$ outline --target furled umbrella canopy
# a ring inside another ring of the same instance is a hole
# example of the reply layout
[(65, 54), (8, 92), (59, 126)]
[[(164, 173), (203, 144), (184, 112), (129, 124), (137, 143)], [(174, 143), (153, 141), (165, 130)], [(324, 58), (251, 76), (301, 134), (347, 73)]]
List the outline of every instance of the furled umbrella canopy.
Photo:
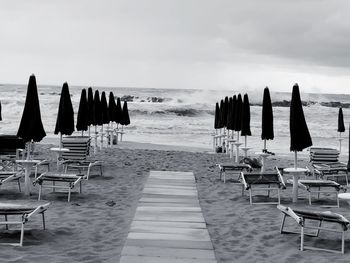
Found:
[(88, 126), (93, 125), (94, 116), (93, 111), (94, 104), (93, 91), (91, 87), (89, 87), (88, 90)]
[(341, 107), (339, 108), (338, 119), (338, 127), (337, 131), (341, 133), (341, 132), (345, 132), (344, 119), (343, 115), (343, 111)]
[(232, 108), (233, 100), (231, 96), (228, 101), (227, 118), (226, 125), (227, 123), (227, 129), (229, 130), (233, 130), (233, 120), (232, 116), (233, 112)]
[(88, 129), (88, 103), (87, 98), (86, 89), (82, 89), (81, 94), (78, 112), (77, 117), (77, 123), (76, 125), (77, 131), (87, 131)]
[(250, 121), (250, 105), (249, 101), (248, 94), (245, 94), (244, 96), (242, 110), (242, 122), (241, 136), (251, 136)]
[(94, 94), (93, 112), (93, 123), (91, 123), (95, 126), (98, 125), (102, 125), (103, 123), (102, 109), (101, 104), (99, 92), (97, 89)]
[(237, 97), (235, 94), (232, 98), (232, 103), (231, 107), (232, 113), (232, 130), (235, 130), (236, 120), (235, 122), (236, 115), (235, 110), (236, 112)]
[(25, 104), (21, 120), (17, 134), (17, 136), (21, 138), (26, 142), (32, 142), (30, 141), (38, 142), (42, 140), (46, 135), (42, 122), (41, 117), (39, 100), (38, 96), (36, 80), (34, 75), (31, 75), (29, 79)]
[(104, 90), (101, 94), (101, 102), (102, 118), (103, 124), (108, 124), (110, 120), (109, 112), (105, 93)]
[(302, 106), (298, 84), (293, 85), (292, 97), (290, 107), (290, 136), (291, 142), (290, 147), (290, 151), (301, 151), (306, 148), (312, 145), (312, 141), (306, 122)]
[(220, 103), (216, 102), (215, 109), (214, 125), (215, 130), (216, 129), (219, 129), (223, 127), (221, 127), (220, 118), (220, 111), (219, 104)]
[(74, 131), (74, 113), (72, 104), (70, 96), (68, 84), (65, 82), (62, 87), (62, 89), (60, 99), (58, 112), (56, 121), (56, 125), (55, 129), (54, 134), (71, 135)]
[(223, 123), (224, 127), (227, 127), (227, 119), (228, 111), (229, 101), (227, 95), (224, 100), (224, 104), (223, 117)]
[(241, 131), (241, 127), (242, 109), (242, 99), (241, 94), (238, 94), (237, 99), (235, 106), (235, 125), (234, 130), (237, 131)]
[(121, 124), (122, 124), (123, 120), (122, 119), (122, 113), (123, 115), (121, 104), (120, 98), (118, 96), (117, 101), (116, 107), (115, 118), (115, 122)]
[(273, 120), (273, 112), (270, 94), (268, 87), (267, 86), (264, 90), (263, 100), (262, 109), (262, 130), (261, 139), (264, 140), (272, 140), (274, 139)]
[(130, 124), (130, 119), (128, 110), (127, 101), (124, 101), (122, 113), (122, 122), (121, 124), (126, 126)]
[(110, 121), (115, 122), (116, 122), (116, 105), (114, 96), (113, 92), (110, 92), (109, 97), (108, 109), (109, 113)]
[(224, 128), (224, 102), (223, 98), (220, 102), (220, 127), (223, 128)]

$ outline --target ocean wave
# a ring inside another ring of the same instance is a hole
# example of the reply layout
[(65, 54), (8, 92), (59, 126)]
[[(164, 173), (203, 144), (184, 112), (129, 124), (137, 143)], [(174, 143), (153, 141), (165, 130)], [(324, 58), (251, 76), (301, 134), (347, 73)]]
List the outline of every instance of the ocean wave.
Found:
[(158, 115), (173, 115), (187, 117), (193, 117), (207, 114), (212, 115), (214, 115), (214, 111), (210, 110), (201, 110), (193, 108), (168, 108), (170, 109), (156, 110), (148, 110), (134, 109), (130, 110), (131, 114), (136, 115), (153, 115), (151, 116)]
[[(311, 106), (317, 105), (326, 107), (337, 108), (341, 107), (344, 108), (350, 108), (350, 103), (345, 103), (338, 101), (321, 102), (311, 101), (302, 101), (302, 105), (306, 107)], [(280, 101), (276, 101), (272, 102), (272, 106), (275, 107), (290, 107), (290, 101), (284, 100)], [(262, 103), (251, 103), (251, 106), (262, 106)]]

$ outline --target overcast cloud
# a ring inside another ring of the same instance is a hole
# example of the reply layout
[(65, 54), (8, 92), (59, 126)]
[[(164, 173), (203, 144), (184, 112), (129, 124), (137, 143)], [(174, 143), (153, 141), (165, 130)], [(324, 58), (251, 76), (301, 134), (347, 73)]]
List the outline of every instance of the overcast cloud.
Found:
[(289, 91), (295, 82), (299, 83), (303, 91), (316, 92), (346, 92), (350, 83), (350, 1), (304, 0), (258, 0), (254, 1), (214, 0), (54, 0), (47, 1), (43, 0), (0, 0), (0, 83), (26, 83), (30, 73), (36, 73), (39, 83), (60, 85), (66, 80), (72, 85), (131, 86), (166, 88), (242, 89), (260, 89), (268, 85), (272, 90)]

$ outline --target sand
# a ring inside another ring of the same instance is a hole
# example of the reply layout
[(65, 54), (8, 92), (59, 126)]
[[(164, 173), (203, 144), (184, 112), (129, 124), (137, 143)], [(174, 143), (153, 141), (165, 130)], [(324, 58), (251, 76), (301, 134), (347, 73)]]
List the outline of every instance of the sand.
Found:
[[(0, 252), (0, 262), (118, 262), (144, 184), (150, 170), (194, 171), (200, 202), (218, 262), (350, 262), (350, 238), (346, 236), (346, 254), (342, 255), (311, 251), (300, 252), (298, 248), (300, 240), (298, 235), (279, 235), (281, 214), (274, 205), (249, 205), (248, 195), (241, 197), (241, 187), (229, 181), (225, 184), (220, 181), (215, 163), (228, 161), (228, 155), (207, 153), (202, 150), (170, 147), (123, 142), (120, 146), (104, 149), (95, 156), (105, 161), (104, 177), (95, 176), (83, 184), (83, 194), (73, 193), (70, 204), (66, 200), (66, 194), (53, 193), (48, 189), (44, 189), (43, 198), (52, 204), (46, 213), (47, 230), (41, 230), (41, 217), (36, 217), (27, 224), (23, 247), (2, 246)], [(340, 243), (339, 237), (328, 233), (322, 234), (319, 239), (305, 239), (313, 244), (317, 240), (317, 245), (332, 248), (339, 247)], [(16, 188), (16, 183), (1, 187), (0, 200), (9, 200), (26, 198)], [(269, 170), (275, 165), (287, 167), (292, 165), (292, 155), (272, 156), (267, 162)], [(311, 209), (329, 210), (340, 213), (350, 219), (350, 208), (345, 202), (341, 202), (341, 208), (323, 208), (316, 202)], [(50, 158), (54, 163), (54, 155), (48, 151), (52, 145), (40, 143), (37, 147), (38, 157)], [(292, 207), (290, 186), (282, 194), (282, 204)], [(309, 208), (305, 193), (301, 192), (300, 196), (304, 197), (295, 207)], [(2, 230), (0, 235), (15, 241), (19, 232), (15, 231), (6, 234)], [(30, 199), (35, 200), (39, 189), (34, 187)], [(301, 158), (300, 166), (306, 166), (307, 160), (305, 153)], [(332, 197), (325, 197), (325, 203), (332, 203)]]

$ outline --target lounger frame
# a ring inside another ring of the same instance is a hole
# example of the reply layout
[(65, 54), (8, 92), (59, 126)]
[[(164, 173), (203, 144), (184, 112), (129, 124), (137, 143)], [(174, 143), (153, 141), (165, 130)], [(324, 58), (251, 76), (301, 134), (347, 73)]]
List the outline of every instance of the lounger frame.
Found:
[[(249, 190), (249, 195), (250, 205), (257, 204), (280, 204), (280, 190), (286, 188), (283, 178), (279, 173), (250, 173), (244, 174), (246, 173), (241, 172), (241, 177), (240, 177), (245, 190)], [(277, 203), (276, 201), (264, 202), (253, 202), (253, 190), (258, 191), (267, 191), (267, 197), (270, 197), (270, 192), (272, 191), (276, 191), (277, 193)], [(257, 179), (255, 183), (252, 183), (248, 182), (246, 177), (250, 176), (249, 175), (257, 176), (261, 176), (261, 178), (270, 176), (272, 175), (277, 177), (278, 180), (272, 181), (264, 181)], [(266, 185), (266, 187), (261, 187), (261, 184), (262, 185)], [(255, 188), (255, 186), (260, 186), (260, 187)], [(275, 185), (272, 188), (271, 185)]]
[[(12, 211), (6, 211), (0, 210), (0, 215), (4, 215), (5, 219), (5, 221), (0, 222), (0, 225), (5, 225), (7, 230), (9, 229), (9, 225), (21, 225), (21, 230), (20, 239), (18, 243), (0, 243), (0, 245), (22, 246), (23, 246), (24, 234), (24, 225), (28, 222), (31, 217), (37, 214), (41, 214), (42, 216), (42, 222), (44, 231), (46, 229), (45, 218), (45, 214), (44, 214), (50, 204), (51, 203), (47, 203), (45, 204), (39, 205), (37, 208), (33, 209), (29, 212), (25, 210)], [(10, 216), (21, 216), (21, 220), (8, 220), (9, 215)]]
[(236, 171), (238, 176), (236, 180), (234, 180), (238, 183), (240, 183), (240, 177), (241, 173), (243, 170), (248, 171), (246, 172), (252, 171), (252, 167), (248, 164), (237, 164), (233, 163), (231, 164), (225, 163), (227, 164), (216, 164), (217, 167), (218, 165), (219, 171), (219, 176), (221, 181), (223, 176), (223, 180), (225, 184), (226, 182), (226, 171)]
[[(283, 214), (282, 222), (280, 228), (280, 234), (289, 233), (299, 234), (299, 232), (289, 231), (284, 230), (284, 226), (287, 216), (293, 218), (298, 224), (301, 227), (300, 232), (301, 237), (300, 242), (300, 250), (303, 251), (306, 249), (311, 250), (323, 251), (335, 253), (339, 253), (344, 254), (345, 252), (345, 231), (348, 231), (349, 224), (345, 224), (344, 222), (338, 222), (330, 220), (324, 219), (311, 218), (306, 215), (300, 217), (300, 211), (298, 216), (291, 208), (280, 205), (276, 206)], [(306, 235), (313, 237), (318, 237), (321, 230), (324, 231), (339, 233), (341, 234), (341, 249), (339, 250), (328, 249), (310, 246), (305, 246), (304, 237)], [(333, 223), (337, 224), (341, 226), (341, 230), (334, 229), (325, 227), (322, 226), (323, 221), (329, 223)], [(305, 226), (306, 219), (309, 221), (314, 221), (318, 222), (318, 226)], [(306, 234), (304, 229), (309, 229), (316, 230), (316, 234)], [(336, 214), (340, 216), (342, 215)]]

